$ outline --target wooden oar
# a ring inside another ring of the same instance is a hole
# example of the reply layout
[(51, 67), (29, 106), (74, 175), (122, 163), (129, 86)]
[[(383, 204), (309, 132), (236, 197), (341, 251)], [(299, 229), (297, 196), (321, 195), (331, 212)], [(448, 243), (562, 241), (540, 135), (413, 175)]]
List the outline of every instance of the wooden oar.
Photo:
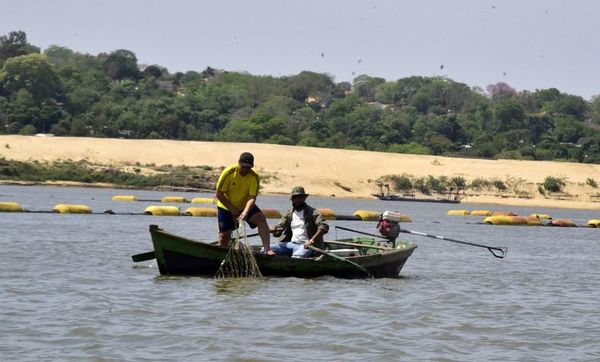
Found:
[(340, 245), (351, 246), (359, 248), (369, 248), (381, 250), (393, 250), (393, 248), (379, 246), (373, 245), (364, 244), (348, 242), (336, 241), (325, 241), (326, 244), (333, 244)]
[(364, 272), (371, 278), (373, 278), (373, 276), (367, 269), (360, 265), (352, 261), (337, 255), (313, 246), (308, 244), (308, 248), (314, 251), (340, 261), (348, 263), (354, 267)]
[(506, 256), (508, 249), (507, 247), (491, 246), (463, 241), (448, 238), (441, 236), (429, 234), (421, 232), (408, 230), (404, 229), (400, 229), (400, 232), (406, 233), (438, 239), (468, 245), (485, 248), (489, 250), (492, 255), (497, 258), (503, 258)]
[[(156, 255), (154, 251), (150, 251), (148, 252), (142, 253), (134, 255), (131, 257), (134, 263), (135, 262), (141, 262), (154, 259), (156, 258)], [(253, 233), (255, 234), (250, 234), (245, 237), (252, 237), (260, 235), (257, 233)], [(215, 244), (218, 242), (213, 242), (210, 244)]]

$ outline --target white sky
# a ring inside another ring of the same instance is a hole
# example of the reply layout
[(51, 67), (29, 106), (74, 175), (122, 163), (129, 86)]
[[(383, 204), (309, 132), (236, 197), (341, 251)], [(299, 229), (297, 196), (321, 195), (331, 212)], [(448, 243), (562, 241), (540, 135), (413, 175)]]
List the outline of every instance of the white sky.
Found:
[(534, 90), (555, 87), (562, 92), (583, 96), (586, 100), (600, 93), (600, 1), (590, 0), (352, 0), (195, 0), (0, 0), (0, 36), (15, 30), (25, 30), (29, 42), (44, 49), (53, 44), (65, 46), (77, 52), (95, 54), (122, 49), (133, 51), (141, 64), (159, 64), (171, 72), (192, 70), (201, 71), (207, 67), (265, 75), (283, 76), (297, 74), (304, 70), (331, 74), (336, 82), (349, 81), (361, 74), (380, 77), (390, 81), (409, 76), (446, 76), (456, 81), (484, 88), (489, 84), (504, 81), (518, 90)]

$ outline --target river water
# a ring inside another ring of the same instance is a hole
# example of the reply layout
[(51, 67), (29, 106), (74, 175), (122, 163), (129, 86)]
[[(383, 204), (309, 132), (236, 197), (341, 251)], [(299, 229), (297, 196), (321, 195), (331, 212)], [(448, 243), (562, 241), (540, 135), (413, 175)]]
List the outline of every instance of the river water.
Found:
[[(600, 361), (600, 229), (481, 225), (482, 217), (446, 216), (450, 208), (506, 210), (519, 214), (546, 213), (556, 218), (572, 218), (578, 225), (600, 216), (599, 211), (460, 204), (455, 205), (309, 197), (309, 204), (347, 215), (359, 209), (400, 211), (413, 219), (404, 228), (466, 241), (510, 248), (506, 259), (495, 259), (486, 249), (406, 234), (400, 235), (419, 244), (398, 279), (346, 280), (327, 277), (313, 279), (271, 278), (256, 280), (218, 280), (200, 277), (161, 277), (153, 261), (133, 263), (130, 255), (152, 250), (148, 229), (149, 223), (186, 236), (214, 240), (216, 233), (216, 219), (198, 217), (163, 217), (101, 214), (106, 210), (125, 213), (140, 213), (155, 202), (112, 202), (113, 195), (133, 194), (142, 199), (159, 199), (163, 196), (212, 197), (202, 194), (100, 189), (19, 186), (0, 186), (0, 201), (15, 201), (28, 210), (47, 211), (60, 203), (89, 205), (96, 214), (84, 215), (41, 213), (0, 213), (0, 282), (0, 354), (5, 361), (147, 361), (220, 360), (233, 361), (328, 360), (561, 361)], [(349, 236), (347, 231), (335, 230), (335, 225), (375, 233), (374, 222), (332, 221), (329, 238)], [(260, 196), (259, 206), (284, 210), (290, 203), (285, 196)]]

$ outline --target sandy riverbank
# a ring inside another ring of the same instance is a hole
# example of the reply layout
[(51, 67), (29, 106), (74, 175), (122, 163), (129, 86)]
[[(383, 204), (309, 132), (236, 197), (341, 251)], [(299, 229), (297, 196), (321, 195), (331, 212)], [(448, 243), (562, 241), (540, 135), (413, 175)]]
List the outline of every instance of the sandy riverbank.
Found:
[[(400, 175), (404, 173), (418, 177), (430, 175), (435, 176), (462, 176), (469, 182), (475, 178), (498, 179), (515, 185), (527, 198), (519, 198), (508, 192), (500, 194), (497, 190), (469, 191), (462, 207), (468, 208), (471, 203), (492, 203), (507, 205), (600, 209), (600, 189), (585, 185), (588, 177), (600, 184), (600, 165), (554, 162), (502, 160), (482, 160), (358, 151), (260, 144), (178, 141), (164, 140), (133, 140), (115, 139), (0, 135), (0, 158), (25, 161), (85, 160), (95, 163), (117, 167), (136, 164), (180, 165), (221, 167), (236, 163), (240, 152), (249, 151), (255, 155), (255, 167), (260, 174), (269, 175), (262, 184), (264, 193), (288, 193), (294, 185), (304, 185), (308, 192), (314, 195), (342, 197), (369, 198), (379, 190), (375, 180), (386, 175)], [(560, 195), (542, 195), (536, 190), (546, 176), (565, 177), (568, 184)]]

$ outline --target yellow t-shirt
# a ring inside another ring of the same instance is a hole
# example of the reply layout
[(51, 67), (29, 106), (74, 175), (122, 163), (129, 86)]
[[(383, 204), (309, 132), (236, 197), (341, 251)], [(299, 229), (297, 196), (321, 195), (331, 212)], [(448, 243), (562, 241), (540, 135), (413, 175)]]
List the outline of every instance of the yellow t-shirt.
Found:
[[(252, 169), (244, 176), (240, 175), (238, 163), (224, 169), (219, 178), (217, 183), (216, 190), (224, 193), (226, 197), (230, 200), (235, 207), (241, 210), (245, 207), (246, 203), (251, 196), (257, 197), (258, 193), (259, 187), (259, 175)], [(228, 208), (219, 201), (217, 201), (217, 206), (226, 209)]]

